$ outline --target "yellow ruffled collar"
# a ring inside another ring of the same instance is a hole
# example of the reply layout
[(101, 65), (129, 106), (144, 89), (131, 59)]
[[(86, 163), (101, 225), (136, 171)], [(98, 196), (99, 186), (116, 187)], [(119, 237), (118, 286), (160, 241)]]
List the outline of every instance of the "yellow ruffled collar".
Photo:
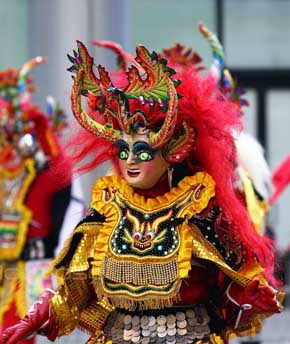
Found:
[[(159, 208), (160, 205), (165, 206), (169, 205), (188, 191), (189, 189), (194, 188), (198, 185), (206, 186), (203, 192), (211, 196), (211, 198), (214, 194), (215, 183), (210, 175), (204, 172), (199, 172), (192, 176), (188, 176), (182, 179), (177, 186), (164, 194), (153, 198), (147, 198), (139, 194), (123, 179), (117, 176), (108, 176), (100, 178), (95, 184), (92, 190), (92, 207), (96, 209), (96, 203), (102, 199), (103, 190), (109, 189), (113, 192), (118, 192), (123, 195), (123, 197), (139, 208), (145, 211), (153, 211)], [(196, 191), (200, 193), (200, 190)]]

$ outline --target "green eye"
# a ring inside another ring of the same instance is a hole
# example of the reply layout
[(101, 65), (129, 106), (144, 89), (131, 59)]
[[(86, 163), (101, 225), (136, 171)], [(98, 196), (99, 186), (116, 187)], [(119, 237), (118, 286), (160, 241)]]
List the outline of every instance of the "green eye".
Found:
[(119, 158), (122, 160), (127, 160), (128, 156), (128, 153), (124, 150), (123, 150), (119, 152)]
[(143, 162), (146, 161), (152, 160), (152, 156), (147, 152), (140, 152), (142, 153), (138, 154), (138, 159)]

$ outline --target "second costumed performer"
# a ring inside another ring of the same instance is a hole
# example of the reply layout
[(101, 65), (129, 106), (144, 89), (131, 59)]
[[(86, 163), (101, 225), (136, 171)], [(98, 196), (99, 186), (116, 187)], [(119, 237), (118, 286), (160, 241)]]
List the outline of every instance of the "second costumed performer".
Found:
[[(262, 318), (281, 311), (280, 294), (274, 289), (273, 254), (270, 242), (256, 231), (243, 202), (235, 192), (233, 186), (236, 175), (236, 158), (232, 133), (241, 127), (236, 105), (217, 90), (216, 82), (209, 77), (203, 77), (193, 68), (185, 68), (176, 73), (168, 67), (166, 59), (148, 51), (143, 45), (136, 48), (137, 55), (127, 73), (118, 73), (113, 81), (102, 66), (98, 66), (98, 78), (93, 72), (93, 61), (83, 44), (78, 41), (78, 50), (70, 60), (73, 64), (69, 70), (75, 74), (71, 97), (74, 116), (85, 129), (78, 134), (75, 155), (79, 161), (89, 156), (92, 159), (79, 166), (82, 171), (89, 171), (105, 161), (112, 161), (115, 173), (97, 180), (93, 188), (90, 213), (76, 228), (53, 263), (53, 270), (60, 278), (61, 282), (55, 293), (47, 290), (34, 305), (23, 320), (7, 330), (0, 339), (1, 344), (13, 344), (36, 332), (46, 336), (51, 340), (70, 333), (77, 326), (92, 335), (87, 343), (226, 343), (233, 335), (253, 335), (260, 329)], [(82, 107), (82, 96), (88, 99), (89, 112)]]

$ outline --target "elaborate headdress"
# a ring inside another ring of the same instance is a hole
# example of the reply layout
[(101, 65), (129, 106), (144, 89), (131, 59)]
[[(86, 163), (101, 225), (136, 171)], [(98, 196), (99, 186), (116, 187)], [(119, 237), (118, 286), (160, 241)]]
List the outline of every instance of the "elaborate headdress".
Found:
[[(190, 150), (194, 137), (194, 130), (183, 120), (180, 126), (180, 134), (178, 138), (173, 138), (173, 134), (176, 128), (178, 113), (178, 96), (176, 88), (180, 82), (171, 78), (176, 72), (167, 66), (167, 61), (163, 58), (159, 58), (155, 52), (151, 53), (143, 46), (138, 46), (136, 50), (137, 56), (135, 60), (135, 65), (131, 66), (126, 74), (128, 83), (122, 88), (115, 87), (104, 67), (98, 66), (99, 78), (96, 77), (93, 71), (93, 60), (89, 55), (84, 45), (78, 41), (78, 53), (75, 52), (74, 57), (68, 56), (73, 65), (68, 71), (76, 73), (72, 90), (71, 99), (72, 109), (76, 118), (83, 127), (95, 135), (115, 143), (120, 137), (122, 132), (128, 133), (135, 130), (138, 126), (149, 127), (150, 123), (145, 113), (145, 108), (147, 104), (151, 111), (162, 110), (164, 114), (164, 121), (159, 130), (150, 134), (149, 141), (153, 149), (159, 149), (168, 144), (168, 162), (178, 162), (183, 160)], [(106, 123), (102, 125), (91, 117), (84, 109), (81, 103), (81, 95), (88, 97), (91, 111), (99, 111)], [(139, 108), (136, 108), (136, 102), (130, 100), (139, 101)], [(129, 107), (134, 107), (133, 111)]]
[[(41, 117), (44, 122), (42, 128), (49, 126), (50, 130), (58, 133), (65, 127), (65, 117), (63, 113), (59, 108), (55, 100), (51, 97), (47, 97), (47, 103), (48, 109), (47, 114), (43, 114), (31, 101), (31, 93), (36, 90), (29, 75), (30, 70), (34, 67), (45, 62), (45, 58), (39, 56), (28, 61), (18, 70), (10, 68), (0, 72), (0, 160), (3, 162), (7, 160), (9, 155), (16, 146), (18, 150), (22, 151), (21, 154), (35, 155), (37, 152), (36, 135), (37, 137), (35, 122)], [(55, 146), (55, 151), (58, 149)]]

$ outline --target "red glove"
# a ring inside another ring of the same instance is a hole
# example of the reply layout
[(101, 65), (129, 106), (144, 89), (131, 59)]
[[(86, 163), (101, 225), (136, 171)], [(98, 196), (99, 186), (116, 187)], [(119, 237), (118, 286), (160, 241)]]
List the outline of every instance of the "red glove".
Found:
[(279, 303), (276, 297), (275, 291), (272, 287), (260, 285), (260, 281), (256, 280), (245, 287), (244, 288), (232, 282), (228, 287), (226, 293), (228, 300), (225, 311), (226, 315), (226, 320), (232, 324), (235, 317), (235, 328), (240, 325), (244, 325), (250, 322), (253, 317), (259, 314), (268, 313), (279, 313), (280, 311)]
[(45, 290), (44, 292), (38, 299), (31, 307), (25, 317), (13, 326), (6, 329), (0, 337), (0, 344), (15, 344), (37, 333), (45, 336), (52, 341), (56, 339), (58, 332), (58, 327), (54, 319), (53, 315), (50, 314), (50, 299), (54, 296), (54, 292), (50, 290)]

